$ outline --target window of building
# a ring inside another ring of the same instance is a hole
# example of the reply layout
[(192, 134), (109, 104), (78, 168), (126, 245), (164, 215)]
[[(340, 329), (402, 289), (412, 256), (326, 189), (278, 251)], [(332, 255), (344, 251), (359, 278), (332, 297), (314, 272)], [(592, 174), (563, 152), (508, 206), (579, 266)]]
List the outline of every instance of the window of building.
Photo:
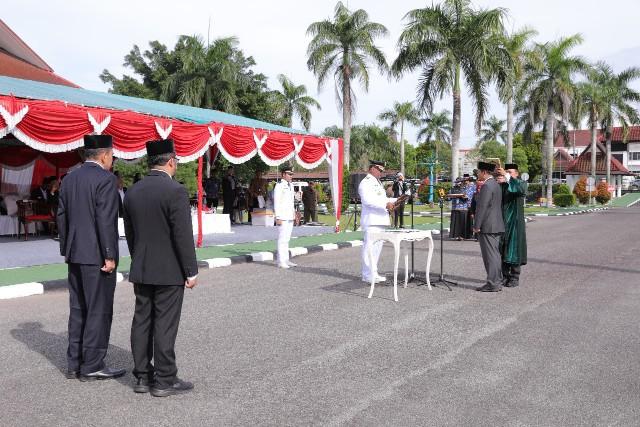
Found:
[(629, 155), (629, 160), (632, 161), (640, 161), (640, 152), (630, 152)]

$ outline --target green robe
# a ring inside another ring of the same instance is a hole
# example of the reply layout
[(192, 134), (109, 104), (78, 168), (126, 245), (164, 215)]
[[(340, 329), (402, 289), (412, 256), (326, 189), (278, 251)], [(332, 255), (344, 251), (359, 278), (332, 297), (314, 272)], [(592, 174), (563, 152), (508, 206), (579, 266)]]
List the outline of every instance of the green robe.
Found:
[(508, 183), (502, 183), (503, 201), (503, 216), (505, 224), (505, 232), (503, 236), (502, 253), (503, 262), (516, 265), (525, 265), (527, 262), (527, 250), (524, 211), (524, 204), (527, 187), (527, 183), (519, 178), (511, 178)]

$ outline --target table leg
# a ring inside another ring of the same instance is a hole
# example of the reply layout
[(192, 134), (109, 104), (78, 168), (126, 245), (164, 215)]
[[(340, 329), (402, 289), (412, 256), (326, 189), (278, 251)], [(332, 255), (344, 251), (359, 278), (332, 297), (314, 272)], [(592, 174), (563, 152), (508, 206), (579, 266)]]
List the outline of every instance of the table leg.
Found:
[(430, 267), (433, 253), (434, 245), (432, 237), (429, 234), (428, 241), (429, 245), (428, 249), (428, 253), (426, 269), (426, 279), (427, 285), (429, 290), (432, 290), (432, 287), (430, 283)]
[(405, 271), (404, 288), (406, 288), (408, 283), (408, 261), (409, 257), (408, 252), (405, 252), (405, 258), (404, 256), (405, 265), (404, 267)]
[(400, 250), (399, 246), (400, 246), (399, 242), (395, 243), (394, 241), (394, 301), (398, 302), (397, 289), (397, 277), (399, 261), (399, 254), (400, 256), (399, 250)]
[[(369, 246), (368, 250), (365, 252), (367, 252), (367, 256), (369, 260), (370, 266), (373, 265), (373, 241)], [(370, 277), (371, 283), (370, 291), (368, 297), (368, 298), (372, 298), (373, 292), (374, 292), (375, 282), (376, 277), (370, 272), (371, 278)]]

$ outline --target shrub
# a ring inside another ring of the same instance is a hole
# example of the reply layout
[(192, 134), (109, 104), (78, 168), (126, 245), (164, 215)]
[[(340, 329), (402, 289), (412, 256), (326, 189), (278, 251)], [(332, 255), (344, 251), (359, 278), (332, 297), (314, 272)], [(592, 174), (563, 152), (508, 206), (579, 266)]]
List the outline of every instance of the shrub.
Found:
[(556, 206), (563, 207), (569, 207), (575, 205), (576, 201), (576, 195), (569, 193), (570, 194), (560, 193), (554, 196), (553, 201)]
[(611, 198), (611, 194), (608, 190), (608, 186), (606, 182), (602, 181), (597, 184), (595, 194), (595, 198), (597, 202), (603, 205), (607, 203), (608, 203)]
[(317, 193), (318, 203), (327, 203), (328, 200), (328, 196), (323, 185), (317, 182), (314, 186), (314, 190), (315, 189)]
[(587, 176), (581, 176), (574, 186), (573, 192), (576, 196), (578, 200), (581, 204), (585, 204), (589, 202), (590, 193), (587, 190)]
[(561, 184), (557, 186), (557, 190), (555, 187), (553, 190), (554, 194), (571, 194), (571, 191), (568, 185), (564, 184)]

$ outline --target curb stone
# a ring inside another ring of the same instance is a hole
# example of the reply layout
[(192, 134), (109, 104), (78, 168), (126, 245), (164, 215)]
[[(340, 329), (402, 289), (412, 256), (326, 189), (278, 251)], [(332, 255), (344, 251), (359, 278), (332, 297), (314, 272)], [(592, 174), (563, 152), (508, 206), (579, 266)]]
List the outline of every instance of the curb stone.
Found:
[[(15, 298), (32, 295), (37, 295), (53, 291), (67, 288), (67, 279), (57, 279), (59, 280), (44, 281), (37, 283), (25, 283), (0, 287), (0, 299), (4, 299)], [(198, 260), (198, 268), (204, 270), (216, 268), (227, 267), (233, 265), (254, 262), (271, 262), (275, 259), (276, 251), (265, 251), (223, 258), (214, 258), (202, 260)], [(291, 257), (299, 256), (317, 252), (330, 251), (347, 248), (360, 247), (364, 244), (362, 240), (351, 240), (349, 241), (323, 244), (304, 247), (292, 247), (289, 249)], [(121, 283), (128, 280), (128, 272), (117, 272), (117, 283)], [(432, 230), (433, 235), (437, 238), (440, 233), (439, 230)], [(449, 228), (443, 228), (444, 232), (449, 232)]]

